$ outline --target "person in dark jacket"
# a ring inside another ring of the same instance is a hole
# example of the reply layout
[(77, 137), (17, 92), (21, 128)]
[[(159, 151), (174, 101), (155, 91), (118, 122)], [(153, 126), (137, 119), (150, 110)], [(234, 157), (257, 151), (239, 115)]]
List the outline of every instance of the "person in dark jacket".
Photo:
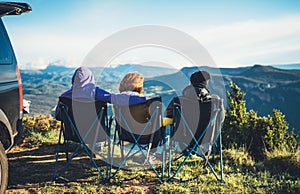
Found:
[[(210, 92), (208, 88), (208, 82), (211, 78), (211, 76), (209, 72), (205, 71), (198, 71), (193, 73), (190, 77), (190, 84), (186, 87), (183, 89), (182, 94), (184, 97), (192, 99), (196, 99), (202, 102), (206, 100), (209, 98)], [(175, 97), (170, 103), (167, 108), (165, 114), (164, 122), (163, 125), (168, 125), (173, 123), (172, 116), (173, 118), (173, 108)]]
[(184, 97), (195, 99), (195, 98), (200, 101), (205, 101), (208, 96), (210, 92), (208, 88), (208, 80), (212, 79), (211, 78), (210, 74), (206, 71), (198, 71), (194, 73), (193, 73), (190, 78), (190, 85), (189, 85), (184, 89), (182, 93)]

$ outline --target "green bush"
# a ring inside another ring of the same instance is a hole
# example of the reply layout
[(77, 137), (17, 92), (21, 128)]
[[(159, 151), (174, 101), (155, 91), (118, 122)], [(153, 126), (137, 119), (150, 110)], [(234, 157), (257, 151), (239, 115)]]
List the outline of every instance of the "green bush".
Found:
[(37, 132), (45, 132), (51, 130), (59, 130), (61, 125), (60, 121), (56, 120), (56, 119), (49, 115), (45, 115), (41, 114), (31, 117), (24, 117), (23, 120), (25, 130), (31, 130)]
[(56, 120), (52, 116), (48, 115), (44, 115), (40, 114), (42, 115), (38, 115), (31, 117), (24, 117), (23, 120), (25, 132), (23, 135), (26, 137), (23, 141), (26, 145), (26, 147), (34, 147), (39, 146), (45, 144), (52, 144), (53, 142), (57, 142), (60, 126), (61, 128), (61, 122)]
[(271, 152), (275, 150), (283, 150), (291, 152), (295, 152), (296, 146), (297, 145), (296, 136), (293, 131), (294, 130), (289, 131), (288, 123), (286, 122), (285, 117), (280, 111), (281, 110), (274, 109), (272, 115), (260, 117), (254, 110), (247, 111), (246, 106), (246, 102), (244, 99), (246, 93), (242, 91), (236, 84), (232, 83), (230, 85), (231, 91), (227, 91), (228, 97), (228, 106), (225, 119), (222, 130), (223, 130), (223, 143), (226, 148), (235, 147), (245, 147), (248, 152), (257, 160), (261, 160), (266, 157), (265, 152), (267, 151)]

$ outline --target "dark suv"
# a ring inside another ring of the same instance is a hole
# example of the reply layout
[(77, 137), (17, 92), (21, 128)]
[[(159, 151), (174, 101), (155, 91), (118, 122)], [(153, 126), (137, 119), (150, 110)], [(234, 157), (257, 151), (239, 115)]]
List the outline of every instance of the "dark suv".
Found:
[(6, 189), (7, 185), (8, 177), (8, 166), (6, 152), (13, 146), (14, 142), (14, 138), (22, 128), (23, 104), (23, 100), (22, 85), (21, 78), (16, 59), (9, 37), (2, 21), (2, 17), (8, 15), (17, 15), (21, 14), (25, 12), (31, 11), (31, 7), (27, 3), (4, 2), (0, 2), (0, 194), (4, 193)]

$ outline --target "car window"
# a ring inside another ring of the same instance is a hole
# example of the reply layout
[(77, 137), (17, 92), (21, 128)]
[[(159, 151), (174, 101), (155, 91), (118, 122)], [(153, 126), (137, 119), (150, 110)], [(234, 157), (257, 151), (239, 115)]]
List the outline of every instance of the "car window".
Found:
[(0, 18), (0, 65), (7, 64), (12, 64), (13, 55), (12, 53), (11, 46), (9, 41), (8, 36), (4, 27), (2, 20)]

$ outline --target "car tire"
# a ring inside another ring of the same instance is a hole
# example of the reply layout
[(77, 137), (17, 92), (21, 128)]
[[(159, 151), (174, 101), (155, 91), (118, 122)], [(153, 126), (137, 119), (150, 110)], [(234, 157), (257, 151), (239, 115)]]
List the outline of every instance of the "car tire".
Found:
[(7, 157), (5, 151), (1, 142), (0, 143), (0, 194), (4, 194), (7, 187), (8, 179), (8, 164)]

